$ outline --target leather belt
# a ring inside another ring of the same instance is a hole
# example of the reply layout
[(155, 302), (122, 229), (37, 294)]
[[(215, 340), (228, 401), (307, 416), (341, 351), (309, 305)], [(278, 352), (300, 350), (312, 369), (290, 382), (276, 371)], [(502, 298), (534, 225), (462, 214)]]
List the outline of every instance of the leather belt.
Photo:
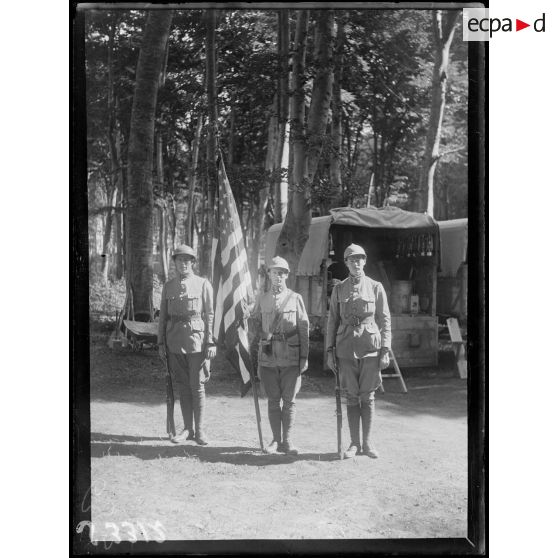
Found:
[(285, 341), (285, 340), (298, 334), (298, 330), (296, 329), (286, 333), (281, 332), (272, 334), (272, 339), (275, 340)]
[(201, 319), (201, 314), (193, 314), (191, 315), (172, 315), (170, 316), (170, 320), (172, 323), (189, 322), (194, 319)]
[(358, 327), (360, 325), (375, 323), (374, 319), (371, 317), (360, 317), (355, 315), (351, 315), (341, 321), (342, 325), (350, 325), (354, 327)]

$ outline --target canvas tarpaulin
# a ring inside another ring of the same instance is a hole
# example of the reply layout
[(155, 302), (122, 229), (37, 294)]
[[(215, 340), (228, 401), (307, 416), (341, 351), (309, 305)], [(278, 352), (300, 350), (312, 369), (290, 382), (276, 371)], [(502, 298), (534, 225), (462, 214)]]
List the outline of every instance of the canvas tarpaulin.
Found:
[[(368, 228), (374, 228), (397, 229), (401, 230), (422, 229), (426, 232), (433, 232), (437, 234), (437, 225), (433, 218), (425, 214), (409, 212), (395, 207), (375, 208), (346, 208), (330, 209), (331, 216), (313, 217), (310, 227), (309, 238), (300, 258), (296, 275), (302, 276), (319, 275), (323, 259), (328, 258), (329, 248), (329, 232), (331, 225), (352, 226)], [(281, 222), (270, 227), (267, 234), (265, 257), (266, 265), (276, 253), (276, 245), (282, 226)]]
[[(328, 256), (329, 244), (329, 229), (332, 219), (331, 215), (313, 218), (310, 227), (309, 236), (300, 258), (296, 275), (308, 276), (319, 275), (322, 260)], [(266, 266), (275, 255), (277, 241), (283, 224), (279, 223), (271, 226), (268, 230), (266, 242), (265, 255)]]
[(441, 275), (445, 277), (455, 277), (461, 264), (467, 260), (468, 230), (468, 219), (458, 219), (438, 222), (440, 230), (441, 258)]
[(436, 227), (436, 223), (433, 218), (425, 214), (406, 211), (399, 208), (389, 206), (382, 208), (341, 208), (331, 209), (332, 219), (332, 224), (339, 225), (363, 227), (368, 228), (425, 229), (429, 228), (435, 231)]

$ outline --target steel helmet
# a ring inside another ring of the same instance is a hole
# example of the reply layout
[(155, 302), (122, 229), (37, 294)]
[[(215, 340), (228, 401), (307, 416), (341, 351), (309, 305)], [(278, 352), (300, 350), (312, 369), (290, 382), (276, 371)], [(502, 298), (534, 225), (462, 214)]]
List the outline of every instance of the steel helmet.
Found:
[(362, 247), (358, 245), (354, 244), (351, 244), (345, 249), (344, 254), (344, 259), (346, 260), (349, 256), (360, 255), (366, 258), (366, 253)]
[(193, 259), (195, 260), (196, 258), (196, 252), (190, 246), (183, 244), (184, 245), (179, 245), (173, 252), (172, 256), (173, 260), (176, 256), (180, 255), (184, 255), (189, 256)]
[(281, 268), (287, 271), (288, 272), (290, 272), (290, 268), (288, 263), (284, 258), (277, 256), (273, 258), (272, 259), (268, 267), (269, 269), (276, 268)]

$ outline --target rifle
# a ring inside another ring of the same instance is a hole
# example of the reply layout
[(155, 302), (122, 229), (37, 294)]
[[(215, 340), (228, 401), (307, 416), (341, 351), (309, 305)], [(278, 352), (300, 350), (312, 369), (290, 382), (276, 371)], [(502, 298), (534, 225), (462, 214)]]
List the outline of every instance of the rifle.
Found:
[(259, 381), (255, 373), (251, 370), (250, 372), (252, 388), (256, 417), (259, 438), (260, 446), (263, 453), (264, 449), (263, 438), (262, 432), (261, 423), (261, 417), (259, 405), (258, 392), (259, 387), (258, 383)]
[(342, 438), (342, 415), (341, 392), (340, 380), (339, 371), (335, 349), (334, 346), (332, 350), (332, 354), (334, 365), (334, 372), (336, 379), (336, 385), (335, 389), (336, 403), (337, 427), (337, 437), (338, 453), (339, 459), (343, 459)]
[(166, 393), (167, 415), (166, 419), (167, 425), (167, 432), (170, 438), (176, 436), (176, 432), (174, 418), (174, 408), (175, 400), (169, 362), (168, 349), (165, 342), (165, 354), (166, 376)]

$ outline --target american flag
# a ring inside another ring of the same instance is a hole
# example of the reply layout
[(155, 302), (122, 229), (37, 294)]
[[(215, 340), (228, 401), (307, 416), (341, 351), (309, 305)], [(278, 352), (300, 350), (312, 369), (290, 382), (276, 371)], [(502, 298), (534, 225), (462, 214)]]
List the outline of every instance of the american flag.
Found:
[(246, 395), (251, 385), (252, 365), (249, 350), (247, 317), (248, 319), (248, 304), (253, 301), (254, 297), (242, 232), (235, 202), (225, 170), (222, 158), (220, 155), (218, 171), (218, 204), (213, 236), (212, 254), (213, 268), (213, 281), (215, 289), (215, 308), (214, 335), (218, 343), (225, 346), (227, 358), (240, 376), (242, 381), (241, 396)]

